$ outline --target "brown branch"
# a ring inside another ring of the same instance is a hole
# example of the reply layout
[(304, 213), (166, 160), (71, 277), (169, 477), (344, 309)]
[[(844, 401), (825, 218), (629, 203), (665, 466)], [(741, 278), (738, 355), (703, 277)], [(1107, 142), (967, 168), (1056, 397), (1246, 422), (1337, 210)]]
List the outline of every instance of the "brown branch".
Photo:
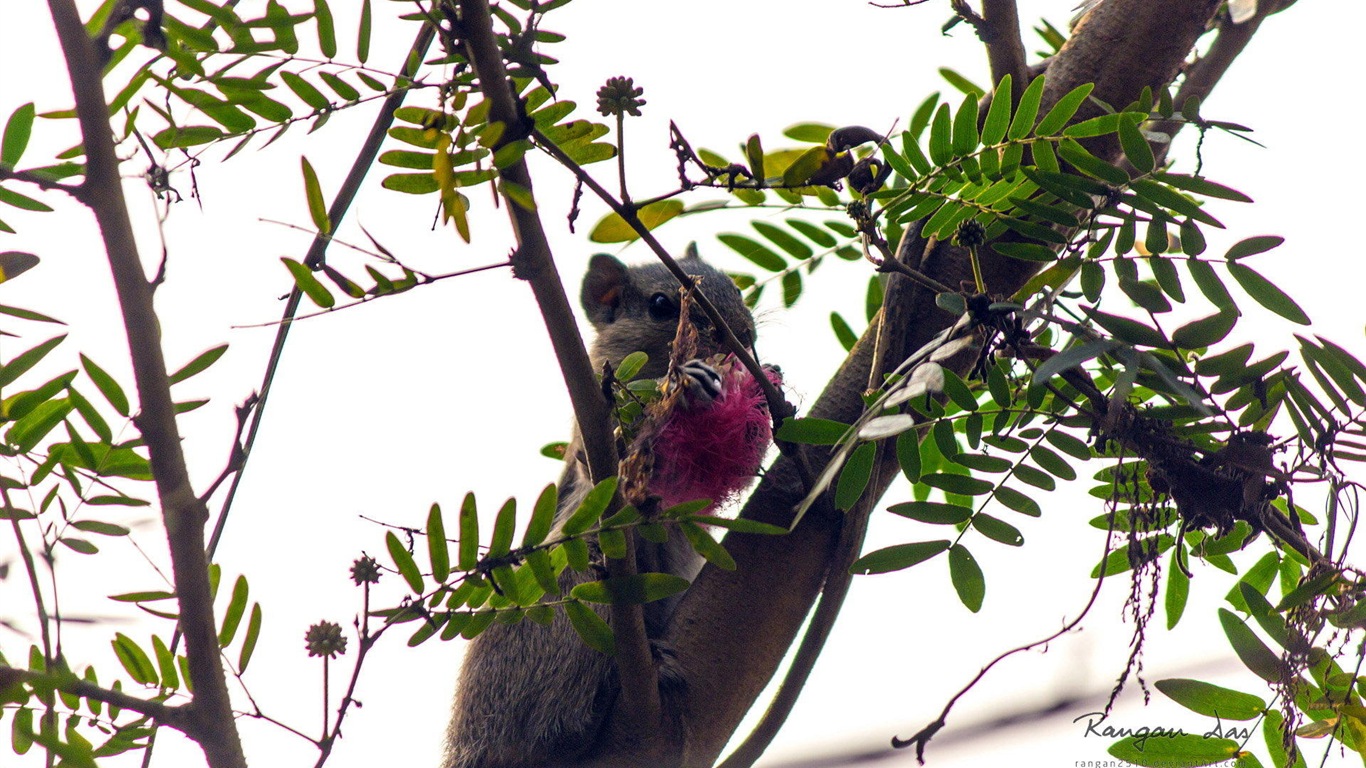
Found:
[(52, 179), (32, 171), (17, 171), (0, 168), (0, 181), (11, 180), (33, 184), (44, 190), (61, 191), (74, 196), (78, 195), (79, 189)]
[(179, 607), (179, 625), (185, 633), (189, 675), (195, 694), (188, 711), (187, 733), (200, 744), (212, 768), (245, 768), (246, 764), (228, 694), (215, 625), (204, 536), (208, 508), (196, 497), (188, 477), (163, 353), (152, 288), (143, 270), (124, 197), (97, 54), (72, 0), (49, 0), (49, 7), (66, 61), (87, 161), (86, 175), (77, 196), (94, 212), (105, 246), (128, 339), (140, 409), (133, 420), (144, 438), (166, 528)]
[[(610, 426), (610, 404), (595, 381), (589, 357), (579, 333), (538, 214), (507, 193), (510, 184), (531, 196), (532, 180), (523, 158), (498, 171), (504, 199), (518, 245), (513, 258), (515, 275), (531, 284), (569, 391), (587, 457), (593, 483), (618, 473)], [(658, 743), (660, 708), (658, 677), (645, 629), (643, 612), (640, 605), (614, 605), (611, 612), (616, 649), (615, 661), (621, 687), (618, 702), (630, 714), (619, 722), (623, 740), (640, 749)], [(527, 122), (509, 81), (495, 36), (488, 0), (461, 0), (459, 7), (464, 46), (483, 93), (490, 105), (489, 123), (504, 126), (501, 144), (525, 134)], [(634, 559), (608, 561), (615, 574), (622, 575), (635, 569)]]
[(106, 689), (69, 674), (62, 675), (16, 668), (0, 664), (0, 690), (14, 683), (25, 683), (41, 688), (51, 688), (61, 692), (82, 698), (103, 703), (149, 717), (161, 724), (175, 728), (193, 736), (190, 714), (185, 706), (176, 706), (144, 699), (119, 691)]
[(1021, 37), (1018, 13), (1015, 0), (982, 0), (982, 14), (978, 15), (965, 0), (953, 0), (952, 5), (956, 13), (973, 27), (978, 37), (986, 45), (991, 81), (990, 85), (993, 89), (1008, 74), (1012, 79), (1012, 99), (1017, 102), (1032, 78), (1028, 67), (1024, 45)]
[[(711, 764), (777, 668), (818, 593), (838, 543), (842, 523), (828, 506), (816, 505), (790, 535), (770, 538), (731, 533), (724, 542), (739, 567), (731, 573), (708, 566), (685, 594), (667, 633), (688, 676), (686, 743), (678, 746), (679, 765)], [(1095, 96), (1111, 104), (1127, 104), (1139, 96), (1143, 86), (1170, 82), (1220, 0), (1109, 0), (1093, 13), (1054, 60), (1043, 110), (1080, 83), (1096, 82)], [(866, 385), (878, 319), (811, 409), (813, 416), (850, 422), (863, 411), (860, 395)], [(772, 467), (744, 509), (744, 517), (783, 525), (801, 496), (792, 462), (784, 457)], [(933, 293), (917, 287), (906, 297), (906, 346), (888, 351), (891, 358), (904, 357), (926, 343), (950, 321), (935, 305)], [(939, 244), (927, 252), (917, 270), (948, 286), (972, 275), (963, 250)], [(982, 248), (983, 265), (993, 290), (1013, 294), (1033, 273), (1037, 266), (1005, 258)], [(631, 752), (605, 744), (601, 763), (629, 761)], [(889, 473), (865, 492), (875, 497), (884, 493), (894, 474)], [(1118, 146), (1102, 155), (1115, 158)], [(812, 450), (812, 459), (819, 460), (821, 451)]]

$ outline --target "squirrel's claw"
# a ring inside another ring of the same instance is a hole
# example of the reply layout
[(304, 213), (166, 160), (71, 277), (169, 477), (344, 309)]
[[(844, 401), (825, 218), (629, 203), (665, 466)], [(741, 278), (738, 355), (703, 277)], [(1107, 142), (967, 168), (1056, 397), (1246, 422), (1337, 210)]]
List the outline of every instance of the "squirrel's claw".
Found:
[(699, 359), (693, 359), (684, 364), (681, 369), (685, 376), (683, 380), (686, 388), (686, 394), (685, 403), (694, 404), (708, 405), (721, 395), (722, 387), (722, 379), (718, 371), (710, 365)]

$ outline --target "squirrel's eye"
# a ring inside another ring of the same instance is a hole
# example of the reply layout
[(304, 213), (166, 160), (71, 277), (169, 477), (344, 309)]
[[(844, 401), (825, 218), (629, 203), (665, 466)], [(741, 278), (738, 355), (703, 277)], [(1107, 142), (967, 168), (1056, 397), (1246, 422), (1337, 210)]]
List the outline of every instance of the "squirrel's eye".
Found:
[(674, 301), (667, 295), (663, 293), (655, 293), (648, 301), (648, 311), (652, 319), (659, 321), (675, 319), (678, 317), (678, 308)]

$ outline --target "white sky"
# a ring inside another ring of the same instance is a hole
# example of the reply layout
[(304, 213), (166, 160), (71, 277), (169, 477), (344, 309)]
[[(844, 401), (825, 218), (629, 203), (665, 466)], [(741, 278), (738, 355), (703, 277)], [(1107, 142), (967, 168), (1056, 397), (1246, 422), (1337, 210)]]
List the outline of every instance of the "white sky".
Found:
[[(320, 665), (303, 654), (303, 630), (322, 618), (348, 626), (360, 603), (345, 571), (361, 550), (383, 556), (383, 529), (359, 517), (419, 526), (433, 500), (452, 510), (471, 489), (488, 512), (512, 495), (529, 504), (559, 468), (536, 450), (568, 433), (569, 405), (528, 289), (501, 270), (445, 283), (296, 325), (219, 558), (228, 577), (245, 572), (265, 610), (265, 628), (246, 681), (265, 712), (313, 733), (318, 727)], [(947, 3), (884, 11), (853, 0), (659, 3), (583, 0), (553, 14), (544, 27), (570, 36), (549, 52), (567, 63), (553, 73), (566, 97), (587, 106), (606, 77), (625, 74), (645, 88), (645, 116), (628, 124), (631, 177), (637, 198), (668, 189), (675, 176), (665, 127), (675, 119), (693, 144), (729, 153), (753, 131), (776, 147), (787, 124), (809, 121), (888, 128), (934, 90), (950, 91), (934, 70), (947, 65), (985, 83), (985, 60), (966, 26), (941, 36)], [(969, 542), (987, 574), (986, 606), (975, 616), (957, 603), (942, 558), (904, 573), (859, 579), (805, 696), (770, 753), (769, 765), (850, 749), (875, 750), (920, 728), (975, 671), (999, 652), (1049, 633), (1083, 604), (1102, 538), (1083, 524), (1100, 509), (1080, 492), (1048, 500), (1041, 520), (1000, 513), (1026, 535), (1024, 548)], [(1229, 233), (1209, 233), (1212, 254), (1252, 234), (1281, 233), (1287, 245), (1250, 263), (1302, 301), (1318, 332), (1362, 354), (1358, 243), (1341, 235), (1361, 159), (1334, 149), (1358, 118), (1341, 105), (1347, 64), (1366, 13), (1359, 4), (1302, 4), (1268, 22), (1203, 113), (1252, 126), (1265, 149), (1217, 135), (1205, 144), (1205, 173), (1256, 198), (1256, 206), (1214, 205)], [(171, 261), (157, 300), (172, 368), (226, 340), (233, 347), (214, 369), (176, 388), (177, 397), (215, 400), (181, 421), (197, 487), (204, 488), (220, 470), (233, 431), (232, 407), (257, 387), (274, 328), (243, 328), (277, 318), (290, 282), (278, 257), (301, 258), (310, 238), (266, 219), (308, 226), (296, 155), (306, 152), (329, 194), (337, 189), (373, 113), (366, 109), (338, 114), (316, 135), (297, 128), (270, 148), (221, 163), (213, 152), (195, 174), (202, 201), (177, 204), (163, 230)], [(1086, 738), (1072, 719), (1098, 707), (1077, 704), (1048, 722), (992, 733), (973, 731), (972, 724), (1067, 697), (1105, 692), (1124, 663), (1130, 627), (1119, 620), (1127, 582), (1116, 578), (1082, 632), (1001, 665), (961, 706), (928, 755), (933, 766), (968, 766), (1000, 761), (1049, 766), (1105, 757), (1106, 739)], [(75, 368), (78, 350), (130, 381), (103, 253), (89, 215), (56, 195), (57, 214), (0, 213), (20, 234), (0, 239), (0, 250), (32, 250), (45, 262), (0, 291), (0, 303), (34, 308), (68, 321), (70, 338), (34, 376)], [(459, 645), (432, 642), (412, 651), (395, 632), (372, 655), (332, 766), (347, 768), (386, 761), (435, 766), (459, 658)], [(841, 356), (827, 321), (832, 308), (861, 321), (867, 265), (840, 263), (819, 271), (796, 309), (763, 312), (760, 351), (783, 368), (799, 405), (811, 403)], [(504, 212), (479, 208), (472, 247), (445, 230), (431, 232), (432, 200), (380, 191), (375, 170), (339, 237), (363, 244), (357, 221), (400, 258), (435, 272), (500, 261), (508, 246)], [(126, 541), (102, 540), (107, 556), (61, 555), (60, 574), (65, 611), (115, 619), (65, 634), (73, 664), (114, 668), (106, 633), (120, 630), (142, 641), (165, 625), (131, 620), (103, 595), (165, 587), (158, 573)], [(0, 6), (0, 119), (28, 100), (45, 112), (71, 103), (43, 3), (11, 0)], [(1201, 568), (1185, 619), (1175, 632), (1150, 635), (1148, 678), (1221, 673), (1226, 684), (1262, 693), (1230, 654), (1212, 613), (1232, 579)], [(582, 235), (603, 210), (587, 201), (578, 236), (563, 228), (569, 185), (543, 162), (535, 168), (537, 191), (571, 297), (592, 247)], [(679, 250), (693, 238), (721, 267), (745, 269), (713, 236), (749, 228), (741, 217), (692, 217), (661, 229), (664, 244)], [(312, 765), (312, 747), (265, 724), (243, 721), (249, 753), (257, 765)], [(1115, 722), (1203, 730), (1211, 725), (1157, 696), (1152, 709), (1123, 708)], [(137, 159), (125, 168), (148, 264), (160, 250), (153, 210)], [(1291, 344), (1286, 330), (1248, 302), (1235, 339), (1256, 339), (1263, 354)], [(938, 536), (924, 526), (884, 514), (875, 519), (867, 548)], [(408, 44), (408, 28), (379, 18), (371, 66), (392, 69)], [(0, 618), (28, 617), (32, 601), (16, 561), (0, 587)], [(137, 542), (164, 571), (164, 537), (147, 512), (102, 517), (134, 525)], [(25, 160), (34, 163), (74, 143), (71, 125), (41, 122)], [(1072, 1), (1021, 2), (1021, 18), (1066, 23)], [(158, 766), (198, 765), (198, 752), (169, 737), (157, 751)], [(4, 359), (50, 335), (49, 329), (4, 322), (24, 338), (0, 341)], [(21, 659), (31, 640), (0, 628), (0, 650)], [(339, 31), (351, 27), (358, 3), (335, 2)], [(360, 262), (335, 246), (329, 258), (345, 272)], [(378, 601), (400, 594), (393, 577), (382, 582)], [(3, 541), (0, 563), (15, 559), (13, 543)], [(188, 197), (192, 180), (182, 173), (173, 182)], [(378, 2), (377, 17), (405, 6)]]

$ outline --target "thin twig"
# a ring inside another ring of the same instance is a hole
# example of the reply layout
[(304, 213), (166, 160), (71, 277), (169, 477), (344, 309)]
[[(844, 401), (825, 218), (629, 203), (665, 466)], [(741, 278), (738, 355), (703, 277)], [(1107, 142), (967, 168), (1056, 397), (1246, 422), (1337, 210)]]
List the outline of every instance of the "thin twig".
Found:
[[(591, 480), (595, 483), (617, 473), (617, 458), (610, 427), (610, 404), (597, 384), (583, 340), (579, 334), (538, 213), (508, 194), (510, 186), (522, 191), (517, 197), (532, 195), (532, 180), (523, 157), (499, 170), (499, 179), (518, 246), (513, 258), (515, 275), (529, 282), (545, 322), (570, 395), (587, 456)], [(619, 724), (634, 742), (647, 745), (658, 741), (661, 709), (657, 673), (644, 624), (643, 611), (639, 605), (613, 606), (611, 623), (616, 646), (615, 662), (620, 685), (621, 711), (628, 714)], [(530, 125), (512, 89), (494, 32), (488, 0), (461, 0), (459, 6), (464, 48), (489, 106), (489, 122), (505, 126), (500, 144), (524, 136)], [(618, 561), (614, 572), (628, 572), (636, 568), (633, 559)]]
[[(273, 382), (279, 366), (291, 323), (302, 300), (302, 292), (296, 284), (291, 290), (258, 392), (258, 399), (245, 440), (242, 444), (243, 460), (229, 487), (209, 541), (209, 556), (216, 552), (260, 427)], [(346, 178), (329, 208), (328, 215), (334, 230), (345, 217), (366, 175), (372, 166), (394, 117), (394, 113), (406, 98), (408, 88), (400, 88), (387, 96)], [(431, 25), (424, 24), (414, 40), (401, 71), (404, 77), (411, 79), (436, 34)], [(321, 265), (330, 240), (320, 232), (314, 239), (303, 262), (314, 269)]]

